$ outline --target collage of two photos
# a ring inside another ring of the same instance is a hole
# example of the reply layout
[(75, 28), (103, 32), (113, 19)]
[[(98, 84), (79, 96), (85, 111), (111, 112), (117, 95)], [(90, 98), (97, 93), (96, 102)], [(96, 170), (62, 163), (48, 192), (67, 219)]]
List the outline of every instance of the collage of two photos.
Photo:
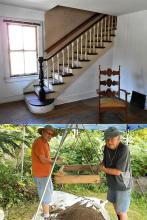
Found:
[(0, 139), (0, 220), (118, 220), (145, 220), (147, 215), (147, 121), (147, 91), (146, 32), (147, 4), (145, 0), (140, 0), (139, 6), (135, 0), (108, 0), (104, 1), (100, 0), (56, 1), (40, 0), (34, 1), (0, 0)]

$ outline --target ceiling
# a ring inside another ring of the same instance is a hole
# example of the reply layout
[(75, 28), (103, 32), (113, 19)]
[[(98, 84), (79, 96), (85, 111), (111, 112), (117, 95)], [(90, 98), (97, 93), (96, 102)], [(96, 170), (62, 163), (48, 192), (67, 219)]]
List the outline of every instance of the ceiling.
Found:
[(22, 0), (0, 0), (0, 3), (28, 8), (32, 9), (45, 10), (43, 11), (48, 10), (58, 5), (59, 5), (76, 8), (81, 9), (98, 12), (109, 14), (118, 15), (134, 12), (142, 10), (147, 10), (147, 0)]

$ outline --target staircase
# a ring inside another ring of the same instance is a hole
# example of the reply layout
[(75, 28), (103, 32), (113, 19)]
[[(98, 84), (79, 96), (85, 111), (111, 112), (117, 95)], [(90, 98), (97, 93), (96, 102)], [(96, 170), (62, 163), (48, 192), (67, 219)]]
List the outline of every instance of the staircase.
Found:
[(87, 68), (98, 59), (109, 49), (113, 46), (113, 39), (115, 36), (115, 32), (117, 24), (117, 16), (112, 16), (100, 14), (96, 14), (90, 19), (89, 19), (66, 36), (50, 48), (46, 50), (46, 54), (45, 58), (39, 56), (39, 79), (34, 81), (24, 89), (24, 95), (26, 103), (29, 109), (33, 113), (40, 114), (50, 112), (54, 107), (56, 98), (68, 87), (76, 80), (77, 80), (80, 75), (84, 73)]

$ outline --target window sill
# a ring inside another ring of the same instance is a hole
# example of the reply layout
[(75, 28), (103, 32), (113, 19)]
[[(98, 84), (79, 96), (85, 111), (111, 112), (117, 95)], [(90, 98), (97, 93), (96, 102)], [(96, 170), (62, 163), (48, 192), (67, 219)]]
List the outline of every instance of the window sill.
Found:
[(38, 74), (34, 75), (26, 76), (21, 76), (9, 77), (5, 78), (5, 82), (10, 83), (16, 82), (27, 81), (38, 79)]

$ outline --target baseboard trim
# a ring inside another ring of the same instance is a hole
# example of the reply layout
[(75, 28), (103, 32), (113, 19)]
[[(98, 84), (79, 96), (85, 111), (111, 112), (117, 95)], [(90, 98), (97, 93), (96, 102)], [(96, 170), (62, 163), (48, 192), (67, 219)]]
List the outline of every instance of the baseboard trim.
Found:
[(12, 102), (25, 100), (24, 99), (24, 96), (22, 95), (16, 95), (16, 96), (2, 97), (0, 97), (0, 104)]

